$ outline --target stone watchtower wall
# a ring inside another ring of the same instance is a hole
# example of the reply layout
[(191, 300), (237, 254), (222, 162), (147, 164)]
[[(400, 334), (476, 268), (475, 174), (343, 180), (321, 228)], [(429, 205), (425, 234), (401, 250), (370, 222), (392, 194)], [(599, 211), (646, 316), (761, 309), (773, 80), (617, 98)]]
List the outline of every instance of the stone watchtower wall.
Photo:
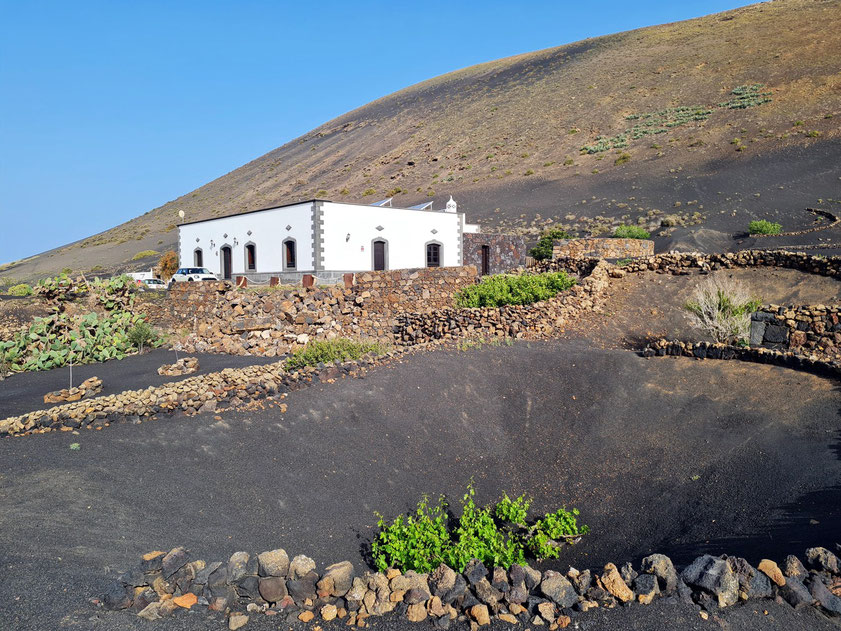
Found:
[(555, 240), (553, 247), (553, 258), (570, 258), (591, 257), (613, 259), (636, 258), (654, 256), (654, 242), (649, 240), (622, 238), (582, 238), (567, 240)]

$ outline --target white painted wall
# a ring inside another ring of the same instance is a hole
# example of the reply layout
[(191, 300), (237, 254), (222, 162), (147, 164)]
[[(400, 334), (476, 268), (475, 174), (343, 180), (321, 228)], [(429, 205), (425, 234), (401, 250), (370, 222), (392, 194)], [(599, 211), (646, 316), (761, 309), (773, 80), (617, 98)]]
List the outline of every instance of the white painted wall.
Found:
[[(238, 215), (179, 226), (179, 248), (180, 266), (194, 266), (194, 250), (198, 247), (203, 249), (204, 267), (221, 277), (221, 265), (220, 248), (226, 244), (232, 247), (232, 274), (246, 274), (245, 245), (253, 242), (256, 246), (256, 273), (267, 272), (279, 272), (283, 270), (283, 252), (282, 243), (288, 236), (297, 240), (297, 270), (312, 271), (313, 254), (312, 247), (312, 202)], [(292, 229), (286, 230), (287, 224)]]
[(372, 240), (379, 238), (387, 240), (387, 269), (421, 268), (426, 266), (426, 242), (437, 241), (442, 245), (442, 266), (461, 266), (460, 251), (460, 227), (463, 221), (463, 214), (434, 211), (425, 211), (323, 202), (323, 233), (324, 270), (360, 271), (373, 269)]

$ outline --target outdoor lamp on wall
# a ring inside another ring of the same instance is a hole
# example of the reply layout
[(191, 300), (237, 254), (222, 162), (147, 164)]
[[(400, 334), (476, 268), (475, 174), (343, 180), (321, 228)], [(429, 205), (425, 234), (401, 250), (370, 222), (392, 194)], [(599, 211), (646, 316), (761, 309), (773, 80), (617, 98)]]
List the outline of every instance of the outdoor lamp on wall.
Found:
[(346, 242), (348, 242), (349, 241), (351, 237), (350, 233), (347, 233), (346, 238)]
[(238, 239), (235, 237), (233, 240), (233, 244), (234, 246), (238, 245)]

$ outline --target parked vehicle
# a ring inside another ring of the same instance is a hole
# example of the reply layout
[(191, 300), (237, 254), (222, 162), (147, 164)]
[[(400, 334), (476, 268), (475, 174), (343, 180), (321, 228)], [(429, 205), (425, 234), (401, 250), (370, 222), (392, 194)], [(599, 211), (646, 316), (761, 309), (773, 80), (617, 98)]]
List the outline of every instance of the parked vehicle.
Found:
[(198, 268), (192, 267), (194, 268), (179, 268), (169, 281), (168, 287), (171, 287), (173, 284), (181, 282), (191, 282), (208, 280), (213, 281), (217, 280), (216, 276), (204, 267)]
[(130, 277), (136, 281), (139, 283), (148, 279), (155, 279), (155, 274), (154, 269), (150, 269), (149, 271), (137, 272), (131, 272), (127, 274)]
[(138, 283), (142, 287), (140, 288), (155, 290), (163, 290), (167, 288), (167, 285), (162, 280), (155, 278), (151, 278), (149, 279), (144, 279)]

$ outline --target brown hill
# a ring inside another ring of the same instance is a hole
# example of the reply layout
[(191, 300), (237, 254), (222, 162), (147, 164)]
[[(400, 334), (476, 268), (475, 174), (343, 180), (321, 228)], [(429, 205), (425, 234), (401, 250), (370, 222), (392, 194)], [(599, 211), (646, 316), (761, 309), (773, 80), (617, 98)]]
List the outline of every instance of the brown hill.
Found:
[(131, 262), (137, 252), (174, 246), (179, 209), (191, 220), (233, 213), (316, 196), (365, 203), (396, 194), (399, 206), (453, 194), (471, 221), (481, 221), (486, 228), (537, 232), (548, 222), (558, 222), (582, 233), (606, 231), (619, 220), (657, 228), (658, 247), (681, 243), (711, 248), (737, 247), (733, 234), (745, 229), (750, 218), (778, 219), (792, 230), (813, 220), (802, 212), (805, 207), (841, 208), (841, 138), (841, 0), (778, 0), (701, 18), (616, 34), (482, 64), (422, 82), (348, 113), (198, 189), (111, 230), (6, 267), (0, 274), (22, 279), (72, 269), (141, 267), (153, 258)]

